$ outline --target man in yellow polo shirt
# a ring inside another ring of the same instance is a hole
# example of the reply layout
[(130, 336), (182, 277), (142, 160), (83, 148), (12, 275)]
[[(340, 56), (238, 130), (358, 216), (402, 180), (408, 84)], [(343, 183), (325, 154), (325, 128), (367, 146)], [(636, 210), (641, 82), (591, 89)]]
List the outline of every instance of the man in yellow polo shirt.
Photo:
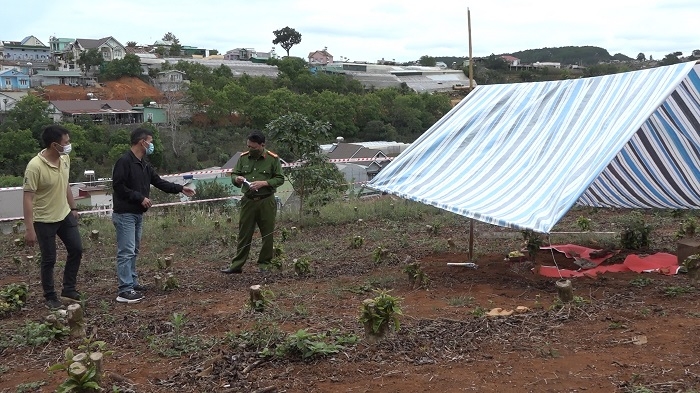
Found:
[(42, 131), (42, 139), (45, 149), (38, 153), (28, 164), (25, 171), (23, 201), (24, 223), (26, 228), (25, 237), (25, 244), (31, 248), (38, 242), (41, 253), (41, 280), (47, 308), (56, 309), (62, 307), (54, 288), (54, 268), (56, 261), (56, 235), (62, 240), (67, 251), (67, 259), (64, 271), (61, 296), (75, 300), (80, 300), (80, 294), (76, 289), (77, 275), (81, 262), (83, 249), (78, 226), (78, 214), (73, 196), (68, 182), (70, 165), (69, 155), (71, 148), (69, 131), (58, 125), (49, 125)]

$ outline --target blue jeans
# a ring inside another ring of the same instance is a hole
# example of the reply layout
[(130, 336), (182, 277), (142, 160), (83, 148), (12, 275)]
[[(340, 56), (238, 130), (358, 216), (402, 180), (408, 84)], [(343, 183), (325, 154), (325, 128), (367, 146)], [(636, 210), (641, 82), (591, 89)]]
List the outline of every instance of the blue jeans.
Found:
[(117, 247), (117, 259), (118, 293), (127, 292), (134, 289), (132, 288), (138, 284), (138, 275), (136, 271), (136, 260), (139, 252), (140, 242), (142, 234), (143, 214), (123, 213), (112, 213), (112, 221), (116, 229)]
[(77, 275), (81, 262), (83, 250), (80, 233), (78, 227), (78, 222), (71, 212), (61, 221), (53, 223), (34, 222), (33, 224), (41, 253), (41, 280), (43, 292), (46, 299), (56, 299), (57, 295), (54, 288), (54, 267), (57, 259), (56, 244), (57, 235), (63, 242), (67, 252), (67, 257), (63, 277), (63, 292), (68, 292), (76, 290)]

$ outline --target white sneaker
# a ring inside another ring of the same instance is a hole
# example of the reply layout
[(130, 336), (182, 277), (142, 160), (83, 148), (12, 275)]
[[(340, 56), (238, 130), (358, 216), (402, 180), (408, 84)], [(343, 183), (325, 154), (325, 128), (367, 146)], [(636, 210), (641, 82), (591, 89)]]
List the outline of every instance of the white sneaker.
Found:
[(117, 302), (131, 304), (140, 302), (144, 297), (144, 295), (140, 293), (133, 290), (128, 291), (119, 293), (118, 297), (116, 299)]

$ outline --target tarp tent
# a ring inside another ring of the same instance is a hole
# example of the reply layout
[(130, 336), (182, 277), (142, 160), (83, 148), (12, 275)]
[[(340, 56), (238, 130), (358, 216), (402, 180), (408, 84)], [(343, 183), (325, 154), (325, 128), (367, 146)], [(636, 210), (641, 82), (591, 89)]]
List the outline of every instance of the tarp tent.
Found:
[(378, 174), (367, 186), (374, 189), (431, 205), (464, 216), (495, 225), (548, 233), (574, 204), (600, 207), (685, 209), (700, 207), (700, 65), (690, 62), (675, 65), (599, 77), (558, 81), (479, 86)]

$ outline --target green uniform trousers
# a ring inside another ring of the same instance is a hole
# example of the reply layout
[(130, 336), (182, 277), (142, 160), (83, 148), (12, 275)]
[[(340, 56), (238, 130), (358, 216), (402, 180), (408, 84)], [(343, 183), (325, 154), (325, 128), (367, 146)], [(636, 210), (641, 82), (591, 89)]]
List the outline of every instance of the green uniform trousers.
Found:
[(241, 198), (239, 225), (239, 232), (237, 246), (237, 252), (231, 263), (231, 267), (236, 269), (241, 268), (246, 263), (250, 250), (256, 224), (260, 230), (262, 238), (262, 247), (258, 259), (258, 264), (269, 264), (274, 256), (273, 239), (277, 209), (277, 205), (274, 194), (263, 199), (256, 200), (245, 197)]

